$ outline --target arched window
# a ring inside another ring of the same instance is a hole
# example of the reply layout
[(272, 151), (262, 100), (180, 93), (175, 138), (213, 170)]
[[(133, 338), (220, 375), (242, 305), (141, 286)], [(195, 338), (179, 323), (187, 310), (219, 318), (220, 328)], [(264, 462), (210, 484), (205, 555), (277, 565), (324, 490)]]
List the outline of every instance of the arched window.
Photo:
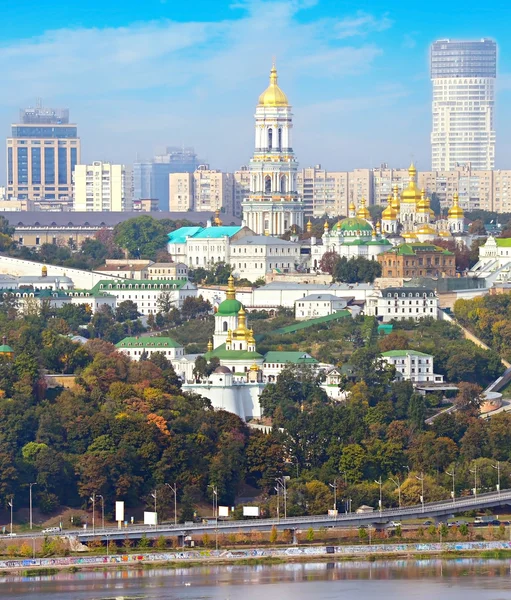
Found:
[(285, 176), (281, 176), (280, 181), (280, 191), (281, 193), (285, 193), (286, 191), (286, 178)]
[(268, 174), (265, 178), (265, 193), (271, 193), (271, 178)]
[(224, 321), (223, 326), (223, 331), (226, 332), (227, 332), (228, 328), (228, 324), (227, 321)]
[(281, 151), (282, 149), (282, 130), (280, 127), (278, 130), (278, 150)]
[(273, 131), (270, 127), (268, 130), (268, 148), (272, 149), (272, 145)]

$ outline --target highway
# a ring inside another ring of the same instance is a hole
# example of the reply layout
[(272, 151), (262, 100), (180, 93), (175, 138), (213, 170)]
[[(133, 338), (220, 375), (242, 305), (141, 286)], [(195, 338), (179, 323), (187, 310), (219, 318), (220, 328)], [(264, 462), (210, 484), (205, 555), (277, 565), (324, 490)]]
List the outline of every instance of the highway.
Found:
[(376, 528), (382, 528), (391, 521), (402, 521), (412, 519), (423, 519), (444, 520), (450, 516), (470, 510), (483, 510), (511, 504), (511, 489), (455, 499), (417, 505), (359, 514), (355, 513), (341, 513), (336, 516), (318, 515), (275, 519), (219, 520), (217, 524), (211, 517), (208, 523), (187, 523), (183, 524), (165, 523), (155, 526), (133, 525), (120, 529), (116, 527), (96, 528), (64, 530), (60, 533), (48, 534), (37, 532), (19, 533), (16, 538), (34, 538), (55, 535), (72, 536), (85, 543), (94, 540), (111, 540), (138, 539), (144, 535), (149, 538), (155, 538), (161, 536), (190, 536), (208, 534), (225, 534), (258, 530), (263, 531), (271, 530), (274, 526), (279, 530), (293, 530), (326, 527), (357, 527), (370, 525)]

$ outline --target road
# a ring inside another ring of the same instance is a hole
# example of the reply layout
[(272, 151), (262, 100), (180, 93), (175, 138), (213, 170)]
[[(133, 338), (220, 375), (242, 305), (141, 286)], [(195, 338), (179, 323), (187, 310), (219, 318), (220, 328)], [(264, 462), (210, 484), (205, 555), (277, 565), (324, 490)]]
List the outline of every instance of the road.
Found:
[[(256, 530), (268, 531), (275, 527), (279, 530), (289, 529), (294, 531), (301, 529), (327, 527), (356, 527), (371, 525), (377, 528), (383, 527), (391, 521), (400, 521), (427, 518), (435, 520), (444, 520), (450, 516), (470, 510), (482, 510), (511, 504), (511, 489), (472, 496), (430, 503), (359, 514), (353, 513), (343, 513), (336, 516), (318, 515), (275, 519), (221, 520), (217, 522), (176, 524), (166, 523), (156, 526), (130, 526), (120, 529), (113, 527), (86, 529), (65, 530), (59, 534), (49, 534), (72, 536), (85, 543), (94, 539), (107, 540), (139, 539), (143, 536), (154, 538), (161, 536), (177, 536), (211, 534), (219, 533), (225, 534)], [(47, 535), (39, 532), (17, 534), (17, 538), (35, 538)]]

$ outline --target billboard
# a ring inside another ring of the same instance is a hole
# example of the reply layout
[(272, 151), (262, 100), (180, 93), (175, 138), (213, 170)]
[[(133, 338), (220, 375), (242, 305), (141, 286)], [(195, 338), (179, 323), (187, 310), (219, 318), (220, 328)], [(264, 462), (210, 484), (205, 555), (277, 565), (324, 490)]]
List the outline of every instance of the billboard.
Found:
[(157, 525), (157, 513), (155, 512), (144, 511), (144, 525)]
[(244, 506), (243, 509), (243, 516), (246, 516), (259, 517), (259, 507), (248, 506)]
[(120, 522), (124, 521), (124, 501), (116, 501), (115, 504), (115, 521)]
[(229, 507), (227, 506), (219, 506), (218, 509), (218, 516), (221, 517), (228, 517), (229, 515)]

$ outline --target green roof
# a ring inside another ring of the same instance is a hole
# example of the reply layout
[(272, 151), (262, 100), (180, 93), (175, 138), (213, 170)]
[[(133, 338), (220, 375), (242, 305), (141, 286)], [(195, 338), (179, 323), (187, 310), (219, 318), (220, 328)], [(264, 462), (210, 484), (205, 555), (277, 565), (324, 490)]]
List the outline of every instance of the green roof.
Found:
[(224, 316), (232, 316), (237, 315), (239, 311), (242, 307), (242, 303), (235, 299), (230, 300), (225, 300), (222, 302), (220, 304), (217, 311), (217, 315)]
[(0, 353), (13, 353), (14, 351), (9, 345), (5, 344), (1, 345), (0, 346)]
[(182, 227), (168, 234), (168, 239), (170, 243), (186, 243), (187, 237), (192, 237), (204, 228), (197, 226), (192, 226), (190, 227)]
[(496, 238), (496, 243), (498, 247), (511, 247), (511, 238)]
[(346, 310), (341, 310), (328, 315), (314, 319), (306, 320), (295, 324), (280, 328), (268, 333), (287, 334), (296, 332), (296, 331), (332, 321), (351, 316), (350, 312)]
[(438, 251), (445, 255), (453, 255), (453, 253), (441, 247), (432, 244), (426, 243), (406, 243), (398, 245), (393, 248), (386, 251), (395, 253), (399, 255), (415, 255), (419, 252), (426, 251)]
[(116, 348), (127, 348), (131, 347), (138, 348), (180, 348), (183, 346), (170, 337), (126, 337), (116, 344)]
[(294, 364), (316, 364), (319, 362), (307, 353), (295, 351), (270, 351), (265, 354), (264, 361), (266, 363), (279, 363), (283, 364), (287, 363)]
[(372, 232), (373, 229), (370, 223), (364, 219), (357, 217), (349, 217), (340, 221), (336, 228), (337, 230), (344, 231), (357, 231)]
[(187, 279), (169, 280), (142, 280), (124, 279), (120, 280), (101, 280), (89, 291), (93, 296), (101, 292), (108, 292), (124, 290), (139, 291), (159, 290), (163, 291), (181, 289), (185, 284), (189, 283)]
[(398, 357), (406, 355), (409, 356), (430, 357), (431, 355), (417, 351), (409, 350), (391, 350), (393, 351), (389, 351), (382, 353), (382, 356), (387, 357)]
[(217, 357), (221, 360), (254, 360), (262, 358), (262, 355), (257, 352), (246, 351), (240, 350), (226, 350), (225, 344), (223, 344), (212, 351), (203, 355), (208, 360), (213, 357)]

